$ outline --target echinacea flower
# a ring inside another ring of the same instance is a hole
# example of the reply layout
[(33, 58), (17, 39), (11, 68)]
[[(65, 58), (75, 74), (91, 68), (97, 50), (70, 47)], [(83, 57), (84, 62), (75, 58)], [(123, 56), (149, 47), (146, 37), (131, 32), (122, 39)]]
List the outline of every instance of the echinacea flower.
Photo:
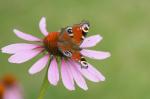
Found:
[(21, 86), (19, 82), (17, 81), (16, 80), (13, 76), (9, 75), (5, 76), (1, 81), (0, 79), (0, 99), (23, 99), (22, 87)]
[[(33, 65), (29, 70), (30, 75), (31, 74), (34, 74), (40, 72), (46, 65), (49, 61), (50, 59), (51, 61), (48, 71), (48, 82), (55, 86), (58, 82), (60, 77), (59, 75), (58, 62), (57, 57), (60, 57), (61, 61), (61, 75), (62, 81), (65, 87), (69, 90), (75, 90), (75, 83), (81, 88), (85, 90), (89, 89), (88, 88), (85, 79), (86, 78), (91, 81), (96, 82), (104, 81), (105, 79), (105, 77), (95, 68), (90, 64), (88, 62), (88, 68), (86, 69), (82, 69), (79, 63), (69, 58), (66, 59), (65, 57), (57, 55), (55, 55), (46, 49), (44, 39), (41, 39), (26, 33), (20, 31), (16, 29), (13, 29), (14, 33), (20, 38), (27, 41), (31, 41), (34, 42), (34, 43), (30, 44), (26, 43), (18, 43), (9, 45), (3, 48), (2, 47), (2, 52), (5, 53), (12, 54), (12, 56), (7, 60), (11, 63), (16, 63), (18, 64), (23, 63), (33, 58), (39, 54), (43, 53), (44, 56), (41, 58), (35, 63)], [(94, 46), (102, 40), (102, 37), (99, 35), (96, 35), (92, 36), (85, 38), (83, 42), (80, 46), (80, 47), (82, 50), (80, 52), (83, 56), (95, 59), (101, 60), (110, 57), (110, 53), (108, 52), (100, 51), (88, 50), (87, 48), (93, 47)], [(47, 31), (46, 26), (46, 21), (45, 17), (42, 17), (41, 21), (40, 19), (39, 27), (41, 32), (45, 37), (46, 39), (46, 37), (51, 34)], [(48, 44), (51, 44), (51, 42), (48, 42)], [(38, 42), (38, 44), (35, 43), (36, 42)], [(56, 51), (58, 50), (52, 49)]]

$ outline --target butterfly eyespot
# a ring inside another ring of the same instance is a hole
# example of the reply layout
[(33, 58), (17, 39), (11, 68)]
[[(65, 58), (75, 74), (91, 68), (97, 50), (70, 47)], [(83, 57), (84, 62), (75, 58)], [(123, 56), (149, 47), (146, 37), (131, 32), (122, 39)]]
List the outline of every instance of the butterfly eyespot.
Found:
[(87, 33), (89, 29), (89, 28), (88, 24), (83, 24), (81, 28), (83, 32), (86, 32)]
[(80, 61), (81, 67), (82, 68), (83, 68), (87, 69), (88, 67), (88, 63), (85, 61)]
[(69, 51), (64, 51), (63, 54), (68, 57), (71, 57), (72, 55), (73, 54)]
[(67, 27), (66, 29), (67, 33), (72, 34), (72, 27)]

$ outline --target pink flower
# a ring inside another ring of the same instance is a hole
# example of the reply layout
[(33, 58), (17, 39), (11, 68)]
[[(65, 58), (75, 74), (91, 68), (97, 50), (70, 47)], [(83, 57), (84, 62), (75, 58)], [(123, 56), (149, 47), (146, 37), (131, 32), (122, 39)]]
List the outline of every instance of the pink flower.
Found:
[(18, 82), (13, 78), (15, 77), (9, 76), (5, 76), (5, 78), (1, 81), (0, 82), (0, 99), (23, 99), (23, 95), (21, 86), (20, 86), (19, 82)]
[[(82, 69), (79, 63), (68, 58), (67, 60), (62, 56), (53, 55), (52, 53), (47, 51), (43, 43), (44, 43), (44, 39), (41, 39), (26, 33), (20, 31), (16, 29), (14, 29), (14, 33), (20, 38), (24, 40), (29, 41), (37, 42), (37, 44), (33, 43), (32, 44), (24, 43), (18, 43), (9, 45), (3, 48), (2, 47), (2, 52), (5, 53), (12, 54), (12, 55), (8, 60), (9, 62), (18, 64), (23, 63), (33, 58), (39, 54), (44, 53), (43, 54), (45, 55), (41, 58), (35, 63), (33, 65), (29, 70), (30, 75), (31, 74), (34, 74), (39, 72), (44, 69), (47, 64), (49, 61), (50, 58), (51, 60), (51, 62), (48, 71), (48, 82), (55, 86), (58, 82), (60, 77), (59, 78), (59, 73), (58, 66), (57, 57), (61, 57), (61, 75), (62, 81), (65, 87), (70, 90), (75, 90), (75, 83), (81, 88), (85, 90), (89, 89), (88, 88), (85, 79), (86, 78), (91, 81), (96, 82), (104, 81), (105, 79), (105, 77), (95, 68), (90, 64), (88, 62), (88, 68), (86, 69)], [(95, 59), (101, 60), (110, 57), (110, 53), (109, 52), (99, 51), (88, 50), (87, 48), (93, 47), (94, 46), (102, 40), (102, 37), (99, 35), (95, 35), (93, 36), (92, 36), (85, 38), (83, 42), (80, 46), (80, 47), (82, 50), (80, 52), (82, 55), (90, 58)], [(46, 26), (46, 21), (45, 17), (42, 17), (41, 21), (40, 19), (39, 27), (41, 32), (45, 37), (49, 35), (50, 33), (47, 31)], [(47, 52), (47, 53), (45, 53), (43, 52)]]

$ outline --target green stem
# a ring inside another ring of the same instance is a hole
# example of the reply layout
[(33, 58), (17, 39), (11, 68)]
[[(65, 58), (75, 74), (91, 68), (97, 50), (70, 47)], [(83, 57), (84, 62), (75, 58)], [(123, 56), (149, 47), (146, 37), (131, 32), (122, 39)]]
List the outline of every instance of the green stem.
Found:
[(44, 78), (43, 83), (41, 87), (40, 92), (38, 98), (39, 99), (44, 99), (44, 97), (48, 88), (49, 84), (48, 79), (48, 75), (47, 77), (48, 73), (48, 69), (51, 61), (51, 59), (50, 59), (46, 73)]

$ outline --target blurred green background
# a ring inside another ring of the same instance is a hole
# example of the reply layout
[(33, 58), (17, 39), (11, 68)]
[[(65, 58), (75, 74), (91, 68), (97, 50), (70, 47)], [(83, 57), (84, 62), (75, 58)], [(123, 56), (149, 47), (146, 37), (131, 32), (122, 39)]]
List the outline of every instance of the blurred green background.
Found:
[[(103, 36), (103, 41), (92, 49), (110, 51), (112, 55), (111, 58), (101, 61), (89, 59), (87, 60), (91, 63), (98, 69), (106, 76), (106, 81), (99, 83), (94, 83), (87, 81), (89, 87), (89, 91), (84, 91), (76, 87), (76, 90), (71, 92), (65, 89), (61, 81), (59, 82), (58, 86), (54, 87), (50, 85), (47, 93), (44, 99), (150, 99), (150, 46), (150, 0), (0, 0), (0, 47), (2, 47), (12, 43), (26, 42), (16, 37), (12, 31), (14, 27), (15, 28), (42, 38), (43, 36), (40, 32), (38, 26), (39, 21), (42, 16), (46, 16), (48, 29), (50, 31), (56, 31), (65, 26), (75, 24), (73, 23), (78, 23), (82, 20), (89, 20), (91, 25), (90, 31), (89, 35), (99, 34)], [(35, 75), (31, 76), (28, 74), (28, 70), (30, 67), (39, 57), (37, 57), (25, 63), (21, 64), (10, 64), (7, 60), (10, 55), (0, 53), (0, 77), (8, 73), (11, 73), (17, 76), (20, 80), (24, 87), (26, 99), (36, 99), (38, 95), (41, 84), (45, 74), (45, 70)]]

